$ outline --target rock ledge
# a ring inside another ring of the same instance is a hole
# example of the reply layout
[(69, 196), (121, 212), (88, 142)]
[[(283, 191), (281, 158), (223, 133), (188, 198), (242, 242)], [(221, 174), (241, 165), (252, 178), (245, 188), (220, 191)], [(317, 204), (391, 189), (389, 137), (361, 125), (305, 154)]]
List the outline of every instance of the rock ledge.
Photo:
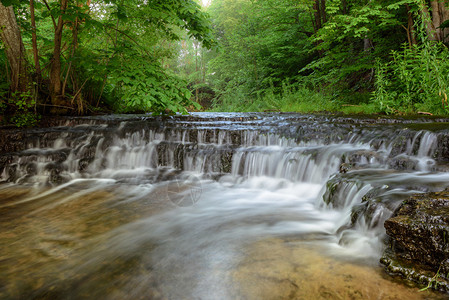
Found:
[(449, 189), (442, 192), (421, 194), (415, 195), (404, 201), (396, 211), (392, 217), (386, 221), (384, 225), (388, 236), (387, 247), (381, 259), (381, 263), (384, 264), (387, 271), (392, 274), (399, 275), (409, 280), (420, 283), (438, 290), (449, 291)]

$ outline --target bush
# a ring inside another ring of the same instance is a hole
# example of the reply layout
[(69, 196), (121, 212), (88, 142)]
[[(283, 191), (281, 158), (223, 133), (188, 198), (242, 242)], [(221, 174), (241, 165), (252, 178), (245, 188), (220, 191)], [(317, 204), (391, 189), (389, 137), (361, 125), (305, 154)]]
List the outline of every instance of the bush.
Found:
[(212, 111), (231, 111), (254, 112), (272, 111), (293, 112), (306, 112), (329, 111), (335, 111), (337, 106), (330, 97), (319, 92), (313, 91), (307, 88), (303, 85), (295, 84), (289, 84), (284, 82), (279, 89), (272, 85), (267, 89), (258, 91), (252, 94), (248, 94), (243, 87), (241, 87), (223, 92), (216, 98), (212, 107)]
[(373, 100), (379, 107), (383, 111), (387, 113), (407, 113), (425, 110), (432, 113), (443, 113), (449, 111), (447, 100), (449, 73), (449, 50), (442, 44), (427, 41), (425, 44), (409, 47), (404, 45), (403, 50), (399, 52), (392, 52), (393, 59), (390, 63), (384, 64), (378, 62), (376, 73), (375, 90), (373, 94)]

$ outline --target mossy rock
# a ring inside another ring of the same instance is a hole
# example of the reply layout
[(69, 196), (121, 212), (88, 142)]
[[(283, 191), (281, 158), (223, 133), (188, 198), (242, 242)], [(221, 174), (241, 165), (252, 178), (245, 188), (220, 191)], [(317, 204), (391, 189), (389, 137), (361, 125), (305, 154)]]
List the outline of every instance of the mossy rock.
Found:
[(426, 284), (431, 280), (438, 278), (438, 289), (449, 291), (449, 189), (441, 192), (421, 194), (415, 195), (404, 201), (396, 211), (392, 217), (385, 222), (384, 226), (389, 237), (388, 246), (380, 262), (385, 265), (388, 272), (392, 273), (396, 273), (410, 280)]

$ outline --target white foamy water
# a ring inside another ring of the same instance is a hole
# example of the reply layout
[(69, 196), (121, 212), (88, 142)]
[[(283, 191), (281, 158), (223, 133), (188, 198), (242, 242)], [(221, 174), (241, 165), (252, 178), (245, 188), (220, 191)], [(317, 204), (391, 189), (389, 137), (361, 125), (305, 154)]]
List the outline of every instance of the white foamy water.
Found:
[[(375, 139), (373, 134), (360, 135), (351, 129), (346, 133), (320, 139), (318, 135), (302, 140), (275, 132), (261, 132), (243, 122), (198, 122), (205, 128), (171, 127), (162, 130), (149, 127), (130, 130), (131, 124), (124, 121), (111, 128), (103, 125), (92, 131), (88, 126), (75, 126), (76, 138), (64, 137), (42, 148), (40, 142), (22, 152), (11, 154), (11, 164), (2, 170), (2, 179), (10, 181), (0, 184), (0, 216), (4, 216), (0, 233), (1, 257), (5, 263), (0, 269), (0, 282), (11, 282), (0, 287), (0, 298), (28, 298), (105, 299), (141, 298), (158, 299), (258, 299), (257, 286), (249, 292), (244, 289), (245, 282), (259, 282), (260, 288), (273, 282), (291, 282), (293, 290), (301, 290), (300, 283), (308, 278), (288, 277), (311, 268), (305, 257), (315, 260), (345, 262), (335, 272), (345, 274), (347, 265), (367, 265), (369, 277), (374, 278), (385, 235), (383, 224), (402, 200), (412, 193), (445, 188), (449, 179), (449, 173), (431, 171), (436, 162), (433, 158), (438, 135), (420, 130), (410, 137), (399, 152), (392, 141)], [(263, 270), (263, 261), (272, 261), (274, 256), (290, 258), (275, 262), (284, 269), (264, 279), (257, 277), (272, 270)], [(410, 299), (407, 288), (403, 287), (397, 299)], [(273, 253), (267, 248), (267, 258), (258, 251), (267, 245), (272, 245)], [(312, 291), (311, 298), (319, 298), (323, 291)], [(397, 162), (405, 164), (395, 169), (391, 166)], [(274, 298), (287, 298), (273, 292)], [(385, 293), (391, 293), (395, 288), (390, 286)], [(318, 275), (316, 269), (310, 278)]]

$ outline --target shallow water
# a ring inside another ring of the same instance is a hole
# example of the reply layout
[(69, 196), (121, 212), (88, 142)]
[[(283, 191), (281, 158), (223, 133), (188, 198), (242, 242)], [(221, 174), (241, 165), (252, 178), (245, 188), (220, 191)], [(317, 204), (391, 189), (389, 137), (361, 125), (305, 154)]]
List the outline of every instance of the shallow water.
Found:
[[(253, 131), (253, 120), (235, 124), (231, 121), (205, 123), (200, 121), (194, 126), (238, 128), (243, 131), (238, 145), (232, 140), (237, 138), (226, 131), (216, 130), (213, 139), (208, 132), (198, 130), (197, 140), (179, 161), (179, 144), (190, 145), (192, 136), (184, 131), (168, 135), (147, 130), (115, 135), (103, 150), (100, 144), (106, 141), (99, 139), (87, 171), (76, 169), (81, 159), (75, 150), (69, 153), (58, 176), (68, 179), (56, 183), (51, 180), (56, 175), (48, 170), (48, 151), (70, 147), (70, 139), (58, 139), (48, 148), (31, 147), (34, 156), (18, 155), (18, 169), (31, 160), (37, 166), (32, 175), (23, 173), (0, 184), (0, 299), (444, 299), (447, 295), (425, 291), (385, 274), (378, 262), (383, 248), (384, 233), (382, 223), (402, 199), (413, 192), (442, 189), (447, 185), (449, 173), (424, 170), (429, 167), (421, 162), (431, 160), (432, 142), (429, 134), (419, 132), (410, 139), (402, 155), (409, 155), (419, 162), (414, 170), (394, 170), (388, 167), (387, 158), (392, 156), (389, 146), (375, 147), (367, 141), (354, 138), (350, 141), (328, 142), (296, 140), (273, 133)], [(362, 204), (362, 198), (375, 189), (380, 204), (369, 217), (360, 216), (351, 224), (351, 216), (355, 208)], [(343, 157), (355, 152), (363, 153), (356, 168), (343, 174), (338, 172)], [(223, 147), (234, 146), (228, 172), (220, 172), (218, 165), (223, 162)], [(87, 130), (80, 145), (87, 149), (97, 132)], [(178, 143), (176, 152), (169, 147), (161, 152), (154, 149), (163, 142)], [(344, 181), (334, 188), (328, 183), (341, 177)], [(120, 123), (112, 132), (126, 127), (128, 123)], [(425, 145), (418, 145), (417, 139), (426, 140)], [(10, 172), (5, 169), (2, 175), (4, 180)]]
[(0, 209), (1, 218), (0, 243), (0, 279), (2, 283), (0, 299), (78, 299), (82, 298), (101, 299), (383, 299), (438, 299), (439, 295), (426, 292), (395, 282), (383, 273), (377, 262), (377, 244), (360, 237), (352, 247), (341, 247), (334, 233), (341, 216), (339, 212), (318, 209), (314, 203), (321, 186), (314, 184), (292, 184), (285, 181), (266, 178), (255, 178), (239, 184), (231, 184), (228, 179), (221, 182), (201, 180), (201, 193), (193, 206), (178, 207), (172, 201), (171, 190), (180, 191), (174, 183), (163, 183), (151, 186), (122, 184), (107, 180), (78, 180), (60, 187), (38, 191), (34, 188), (3, 186), (0, 193), (0, 199), (8, 199)]

